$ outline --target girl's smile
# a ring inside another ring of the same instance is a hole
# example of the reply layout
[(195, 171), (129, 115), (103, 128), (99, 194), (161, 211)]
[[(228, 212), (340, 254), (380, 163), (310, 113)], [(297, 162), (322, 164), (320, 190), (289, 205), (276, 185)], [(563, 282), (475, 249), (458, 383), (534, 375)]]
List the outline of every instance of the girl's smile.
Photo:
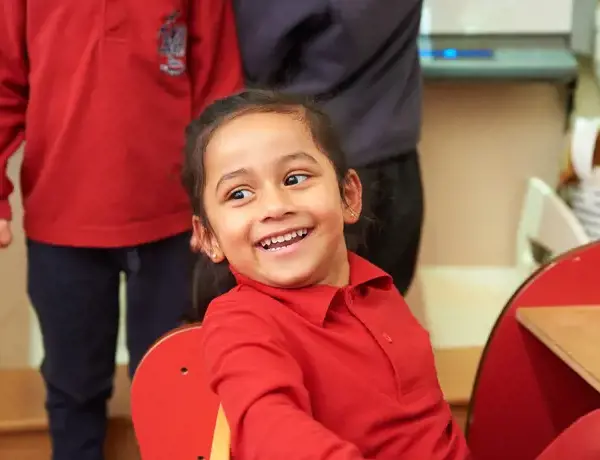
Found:
[(266, 251), (282, 253), (289, 252), (290, 249), (295, 250), (300, 242), (309, 235), (312, 230), (313, 229), (303, 228), (287, 230), (286, 231), (270, 235), (262, 239), (257, 245), (259, 247)]

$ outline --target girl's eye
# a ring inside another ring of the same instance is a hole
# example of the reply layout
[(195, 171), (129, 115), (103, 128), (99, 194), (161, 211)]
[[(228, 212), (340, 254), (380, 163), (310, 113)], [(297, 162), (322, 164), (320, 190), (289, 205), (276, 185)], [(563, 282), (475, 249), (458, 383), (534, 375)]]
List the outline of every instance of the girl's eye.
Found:
[(308, 175), (302, 174), (294, 174), (292, 175), (291, 175), (286, 178), (284, 183), (289, 186), (292, 185), (296, 185), (308, 179), (309, 177)]
[(248, 190), (242, 189), (241, 189), (233, 191), (229, 196), (229, 200), (241, 200), (247, 198), (251, 196), (251, 192)]

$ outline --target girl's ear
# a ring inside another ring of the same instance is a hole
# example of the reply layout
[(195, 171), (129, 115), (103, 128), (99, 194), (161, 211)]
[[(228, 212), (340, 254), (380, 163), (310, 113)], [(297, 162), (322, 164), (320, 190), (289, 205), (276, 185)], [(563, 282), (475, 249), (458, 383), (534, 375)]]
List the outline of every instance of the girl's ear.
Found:
[(216, 238), (202, 222), (199, 216), (193, 216), (192, 222), (193, 226), (192, 249), (196, 251), (201, 251), (215, 263), (223, 262), (225, 258), (223, 251), (222, 251)]
[(343, 188), (344, 207), (343, 214), (345, 224), (354, 224), (359, 220), (362, 209), (362, 185), (359, 177), (357, 173), (354, 169), (349, 169), (346, 175)]

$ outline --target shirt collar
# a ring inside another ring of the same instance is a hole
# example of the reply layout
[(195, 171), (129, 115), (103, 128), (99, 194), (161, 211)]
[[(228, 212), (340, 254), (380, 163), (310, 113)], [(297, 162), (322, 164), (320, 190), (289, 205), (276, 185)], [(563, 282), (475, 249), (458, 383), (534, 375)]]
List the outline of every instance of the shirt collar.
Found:
[(231, 267), (232, 272), (240, 286), (248, 286), (280, 302), (314, 324), (322, 326), (334, 298), (339, 293), (348, 289), (356, 292), (360, 295), (364, 295), (365, 287), (370, 287), (382, 290), (390, 290), (393, 284), (392, 278), (382, 270), (356, 254), (348, 251), (348, 257), (350, 268), (350, 281), (349, 286), (342, 288), (325, 285), (316, 285), (298, 289), (286, 289), (269, 286), (250, 279), (238, 273)]

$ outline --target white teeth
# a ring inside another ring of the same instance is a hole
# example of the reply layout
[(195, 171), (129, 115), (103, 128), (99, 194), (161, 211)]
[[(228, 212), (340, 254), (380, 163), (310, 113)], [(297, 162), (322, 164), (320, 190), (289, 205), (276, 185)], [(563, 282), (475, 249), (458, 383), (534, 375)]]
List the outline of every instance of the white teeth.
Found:
[(290, 241), (293, 239), (307, 235), (309, 229), (301, 229), (299, 230), (293, 231), (289, 233), (272, 237), (266, 238), (264, 240), (260, 241), (260, 245), (265, 249), (272, 250), (277, 250), (282, 248), (270, 248), (270, 246), (275, 243), (281, 243), (286, 241)]

